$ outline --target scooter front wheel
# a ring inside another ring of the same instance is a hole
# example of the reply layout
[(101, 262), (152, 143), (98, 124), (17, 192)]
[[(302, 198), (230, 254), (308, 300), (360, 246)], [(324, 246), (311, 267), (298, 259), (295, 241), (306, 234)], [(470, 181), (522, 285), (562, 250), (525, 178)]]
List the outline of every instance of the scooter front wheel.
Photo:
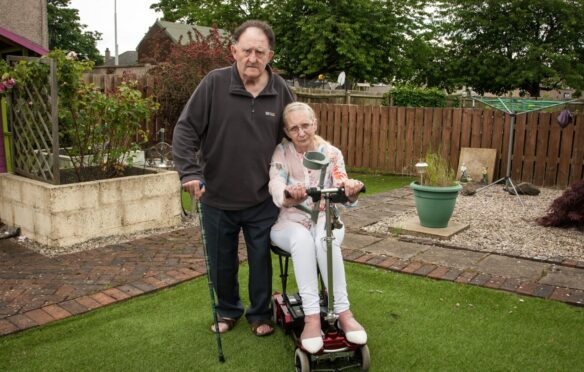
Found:
[(370, 367), (370, 354), (369, 349), (367, 345), (363, 345), (362, 347), (356, 350), (356, 356), (359, 361), (361, 366), (360, 370), (363, 371), (368, 371)]
[(310, 370), (310, 362), (308, 357), (306, 353), (299, 348), (296, 348), (295, 355), (295, 371), (298, 372), (309, 372)]

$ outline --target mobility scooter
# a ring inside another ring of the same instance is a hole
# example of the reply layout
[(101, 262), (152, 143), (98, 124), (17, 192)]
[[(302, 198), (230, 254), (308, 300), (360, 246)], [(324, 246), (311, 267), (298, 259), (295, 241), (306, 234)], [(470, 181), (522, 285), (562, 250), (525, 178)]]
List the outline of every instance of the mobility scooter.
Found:
[[(321, 175), (318, 187), (312, 187), (307, 190), (308, 197), (312, 198), (315, 204), (314, 210), (300, 207), (310, 215), (314, 223), (318, 219), (319, 209), (322, 199), (325, 204), (325, 218), (327, 257), (327, 274), (328, 292), (324, 287), (323, 279), (319, 274), (321, 286), (320, 302), (322, 331), (324, 335), (322, 349), (313, 354), (307, 352), (302, 346), (300, 337), (304, 326), (304, 314), (302, 308), (302, 299), (298, 293), (288, 294), (286, 290), (290, 254), (276, 246), (272, 245), (271, 249), (279, 258), (282, 293), (273, 293), (272, 302), (274, 311), (273, 319), (276, 324), (293, 337), (296, 346), (295, 355), (295, 370), (299, 372), (318, 371), (339, 371), (358, 368), (363, 371), (368, 371), (370, 363), (370, 355), (368, 346), (353, 344), (347, 340), (344, 333), (338, 325), (337, 316), (334, 312), (332, 256), (333, 238), (332, 230), (342, 228), (338, 212), (334, 204), (348, 202), (347, 198), (342, 187), (324, 188), (324, 175), (329, 162), (325, 155), (319, 152), (309, 152), (304, 155), (303, 165), (312, 170), (321, 170)], [(364, 186), (361, 192), (365, 191)]]

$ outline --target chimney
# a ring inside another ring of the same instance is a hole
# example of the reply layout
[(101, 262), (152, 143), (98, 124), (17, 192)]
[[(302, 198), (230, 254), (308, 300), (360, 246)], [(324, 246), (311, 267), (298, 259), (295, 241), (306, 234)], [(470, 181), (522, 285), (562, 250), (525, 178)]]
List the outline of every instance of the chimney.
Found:
[(106, 48), (105, 53), (105, 62), (106, 62), (111, 59), (111, 53), (109, 49), (110, 48)]

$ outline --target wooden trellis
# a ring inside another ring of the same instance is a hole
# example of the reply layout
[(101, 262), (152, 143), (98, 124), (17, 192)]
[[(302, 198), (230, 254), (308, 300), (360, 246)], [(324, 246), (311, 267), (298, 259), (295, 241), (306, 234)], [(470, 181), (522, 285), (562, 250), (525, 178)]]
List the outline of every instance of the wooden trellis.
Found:
[(14, 173), (30, 178), (54, 184), (60, 184), (59, 161), (58, 102), (56, 72), (56, 64), (53, 59), (15, 56), (8, 56), (8, 62), (13, 65), (21, 61), (38, 61), (49, 66), (49, 73), (37, 81), (25, 83), (19, 81), (8, 97), (8, 103), (9, 121), (13, 140), (11, 147)]

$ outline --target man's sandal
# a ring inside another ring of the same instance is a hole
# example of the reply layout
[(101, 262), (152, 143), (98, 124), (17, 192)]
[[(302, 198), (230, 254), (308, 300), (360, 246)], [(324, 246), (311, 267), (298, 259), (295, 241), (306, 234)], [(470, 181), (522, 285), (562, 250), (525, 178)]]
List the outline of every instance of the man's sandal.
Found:
[[(231, 330), (235, 325), (237, 321), (237, 319), (228, 318), (224, 317), (218, 317), (218, 327), (220, 331), (219, 333), (225, 333)], [(211, 332), (215, 333), (215, 325), (216, 324), (212, 323), (210, 328)], [(226, 324), (227, 326), (226, 330), (221, 331), (221, 324)]]
[[(250, 325), (252, 333), (257, 336), (260, 337), (271, 335), (274, 331), (274, 327), (273, 322), (269, 319), (262, 319), (264, 320), (259, 320), (252, 323)], [(262, 333), (261, 334), (258, 330), (262, 325), (266, 325), (270, 327), (270, 330), (266, 332)]]

